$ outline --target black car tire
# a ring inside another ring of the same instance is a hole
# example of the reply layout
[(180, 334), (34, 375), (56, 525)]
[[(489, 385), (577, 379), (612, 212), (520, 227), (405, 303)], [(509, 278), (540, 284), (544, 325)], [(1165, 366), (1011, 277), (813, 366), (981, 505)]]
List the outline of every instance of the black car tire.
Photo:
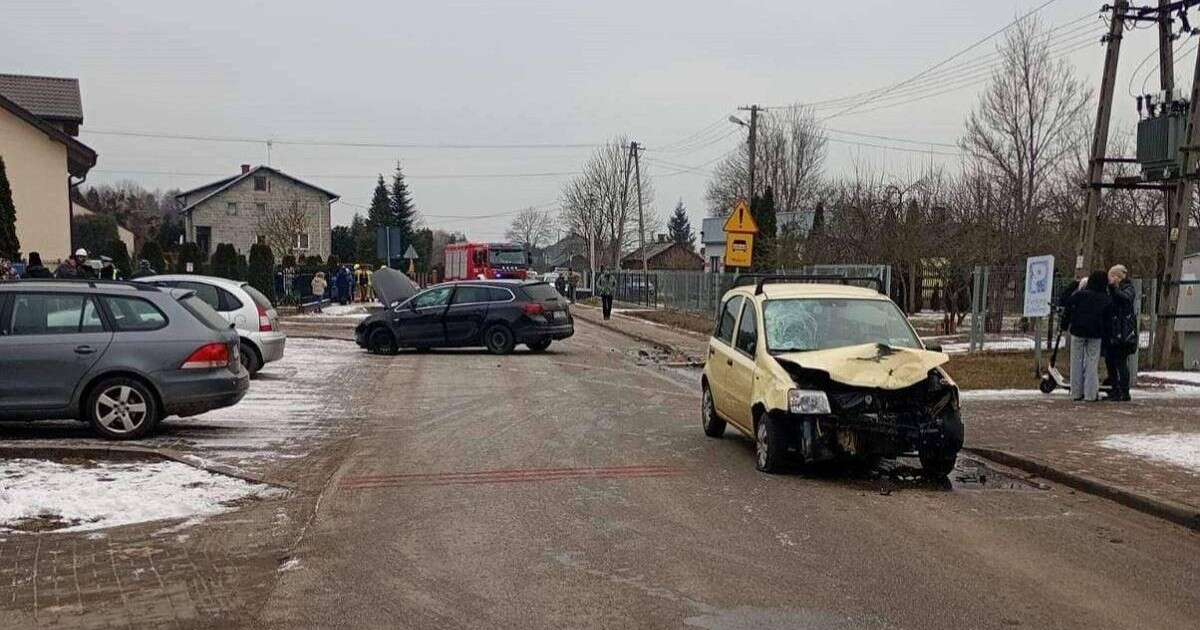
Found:
[(538, 353), (543, 352), (549, 348), (552, 342), (550, 339), (545, 339), (534, 342), (526, 343), (527, 347), (533, 352)]
[(375, 354), (394, 354), (397, 350), (396, 340), (393, 334), (385, 327), (380, 326), (371, 330), (368, 337), (368, 345), (369, 351)]
[(1057, 385), (1051, 376), (1044, 376), (1040, 382), (1039, 389), (1043, 394), (1050, 394), (1056, 389)]
[(489, 352), (499, 355), (509, 354), (515, 346), (515, 342), (512, 331), (508, 327), (501, 324), (497, 324), (488, 328), (484, 334), (484, 343)]
[(106, 439), (117, 440), (128, 440), (139, 439), (153, 430), (160, 418), (157, 400), (149, 388), (139, 380), (125, 377), (111, 377), (103, 379), (92, 388), (84, 403), (84, 415), (95, 432)]
[(713, 438), (722, 438), (728, 424), (717, 415), (711, 391), (707, 383), (702, 384), (702, 407), (701, 411), (702, 427), (706, 436)]
[(240, 344), (239, 358), (242, 365), (246, 370), (252, 379), (262, 367), (262, 363), (258, 356), (257, 352), (251, 344), (243, 340)]
[(954, 469), (958, 454), (964, 443), (964, 427), (959, 411), (949, 411), (943, 416), (941, 433), (936, 440), (923, 446), (918, 453), (923, 469), (927, 475), (942, 478), (948, 476)]
[(759, 471), (770, 474), (775, 474), (782, 471), (786, 452), (786, 446), (782, 428), (778, 420), (766, 413), (761, 413), (757, 419), (755, 426), (756, 467)]

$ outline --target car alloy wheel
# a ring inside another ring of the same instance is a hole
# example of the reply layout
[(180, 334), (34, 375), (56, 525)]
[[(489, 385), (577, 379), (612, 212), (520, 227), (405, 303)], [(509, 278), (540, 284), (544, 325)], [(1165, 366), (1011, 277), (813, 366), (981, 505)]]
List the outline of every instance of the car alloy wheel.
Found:
[(135, 432), (147, 421), (149, 410), (147, 403), (142, 394), (132, 387), (123, 384), (109, 387), (101, 392), (96, 399), (94, 412), (97, 422), (110, 432), (117, 435), (129, 434)]
[(507, 354), (512, 351), (514, 345), (514, 341), (512, 333), (508, 328), (502, 325), (494, 325), (485, 332), (485, 343), (488, 350), (494, 354), (502, 355)]

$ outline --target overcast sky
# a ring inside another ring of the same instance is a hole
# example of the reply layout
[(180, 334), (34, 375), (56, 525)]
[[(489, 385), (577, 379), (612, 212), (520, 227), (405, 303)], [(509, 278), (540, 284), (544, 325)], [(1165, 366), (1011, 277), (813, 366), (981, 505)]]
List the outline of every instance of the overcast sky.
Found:
[[(105, 131), (416, 145), (561, 145), (535, 148), (398, 148), (273, 145), (270, 164), (340, 194), (333, 222), (344, 223), (369, 203), (375, 175), (403, 162), (415, 203), (428, 226), (464, 230), (474, 239), (500, 239), (511, 213), (529, 205), (554, 208), (562, 186), (592, 150), (584, 146), (625, 134), (647, 146), (644, 165), (656, 187), (655, 208), (664, 216), (682, 198), (697, 230), (705, 210), (705, 168), (746, 136), (726, 118), (740, 105), (822, 101), (897, 83), (952, 55), (1046, 0), (974, 0), (967, 2), (868, 0), (837, 2), (675, 0), (411, 2), (325, 1), (6, 0), (0, 27), (0, 72), (79, 77), (86, 117), (81, 138), (101, 154), (88, 182), (136, 181), (148, 188), (189, 188), (268, 160), (265, 144), (125, 137), (93, 133)], [(848, 131), (935, 143), (954, 143), (980, 87), (977, 83), (995, 49), (993, 40), (944, 66), (967, 66), (960, 80), (951, 74), (826, 122), (834, 139), (938, 152), (955, 149), (844, 135)], [(954, 166), (955, 156), (831, 142), (827, 173), (841, 173), (857, 160), (901, 174), (929, 161)], [(1100, 0), (1057, 0), (1040, 13), (1066, 52), (1097, 38)], [(1138, 92), (1155, 59), (1135, 69), (1156, 44), (1152, 30), (1126, 37), (1115, 107), (1122, 125), (1135, 121), (1129, 87)], [(1090, 83), (1097, 82), (1104, 51), (1098, 42), (1067, 56)], [(1176, 72), (1185, 86), (1191, 73), (1190, 57)]]

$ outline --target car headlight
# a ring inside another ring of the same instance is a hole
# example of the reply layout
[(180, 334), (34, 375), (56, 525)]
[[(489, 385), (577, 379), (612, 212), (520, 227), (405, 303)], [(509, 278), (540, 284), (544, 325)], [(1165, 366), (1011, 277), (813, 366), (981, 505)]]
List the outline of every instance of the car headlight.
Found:
[(796, 414), (830, 414), (831, 410), (827, 396), (824, 391), (813, 390), (791, 389), (788, 396), (789, 412)]

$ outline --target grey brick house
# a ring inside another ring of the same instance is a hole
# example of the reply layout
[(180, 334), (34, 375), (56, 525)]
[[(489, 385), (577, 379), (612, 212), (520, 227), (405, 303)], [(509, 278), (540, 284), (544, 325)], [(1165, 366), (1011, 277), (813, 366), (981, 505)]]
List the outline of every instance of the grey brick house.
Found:
[(210, 255), (219, 243), (232, 243), (239, 253), (248, 255), (250, 247), (261, 239), (260, 222), (265, 215), (283, 208), (297, 207), (303, 210), (307, 226), (296, 234), (295, 240), (285, 252), (276, 252), (277, 256), (287, 253), (309, 256), (318, 255), (325, 259), (331, 254), (331, 204), (340, 196), (298, 179), (271, 167), (242, 165), (240, 174), (180, 193), (176, 197), (184, 222), (185, 238)]

